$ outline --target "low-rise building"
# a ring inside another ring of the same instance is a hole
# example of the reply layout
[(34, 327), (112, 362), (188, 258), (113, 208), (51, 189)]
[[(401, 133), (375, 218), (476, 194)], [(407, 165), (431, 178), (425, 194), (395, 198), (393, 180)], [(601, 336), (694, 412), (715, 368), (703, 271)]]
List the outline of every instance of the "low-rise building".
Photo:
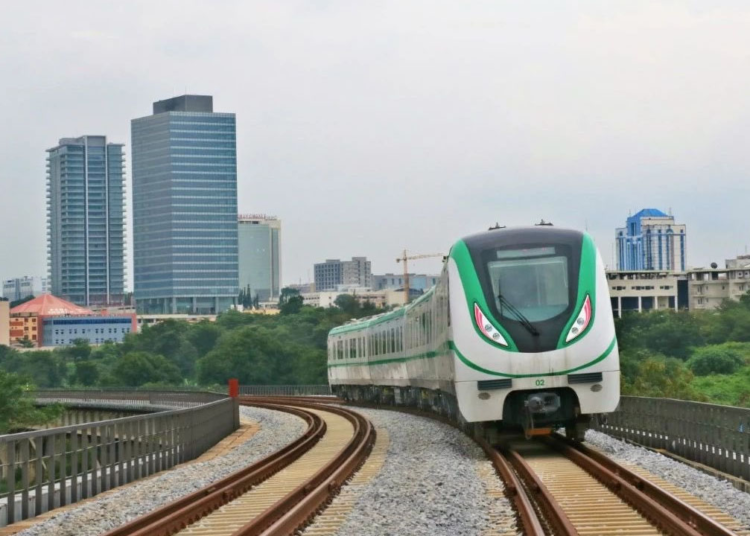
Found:
[[(388, 273), (381, 275), (372, 275), (372, 290), (402, 289), (404, 285), (404, 277), (403, 273), (399, 274)], [(421, 291), (425, 291), (436, 285), (441, 275), (419, 274), (409, 274), (409, 284), (410, 290), (415, 289)]]
[(683, 272), (678, 272), (647, 270), (630, 270), (626, 271), (607, 271), (607, 278), (614, 316), (621, 317), (624, 312), (639, 312), (652, 310), (667, 309), (675, 310), (688, 308), (688, 286), (687, 275)]
[(10, 316), (9, 301), (4, 298), (0, 298), (0, 345), (10, 346)]
[(323, 263), (318, 263), (314, 265), (314, 279), (316, 291), (326, 291), (335, 290), (338, 285), (352, 285), (371, 288), (372, 273), (371, 270), (371, 262), (365, 257), (352, 257), (351, 261), (342, 261), (338, 259), (328, 259)]
[(368, 289), (360, 289), (356, 291), (347, 290), (345, 291), (328, 291), (305, 293), (299, 295), (304, 299), (304, 304), (316, 307), (321, 307), (325, 308), (335, 306), (336, 299), (342, 295), (351, 295), (358, 299), (361, 303), (368, 302), (379, 308), (405, 305), (404, 290), (384, 290), (376, 291)]
[(718, 268), (715, 263), (709, 268), (696, 268), (689, 271), (689, 301), (691, 310), (709, 310), (716, 309), (726, 300), (739, 300), (742, 295), (747, 294), (750, 289), (750, 255), (743, 255), (733, 259), (725, 260), (725, 268)]
[(83, 339), (94, 345), (109, 342), (121, 342), (126, 334), (137, 331), (136, 317), (134, 313), (113, 315), (105, 314), (97, 314), (92, 311), (48, 294), (44, 294), (30, 301), (13, 308), (10, 312), (10, 343), (19, 344), (26, 339), (38, 347), (52, 347), (68, 345), (77, 339)]

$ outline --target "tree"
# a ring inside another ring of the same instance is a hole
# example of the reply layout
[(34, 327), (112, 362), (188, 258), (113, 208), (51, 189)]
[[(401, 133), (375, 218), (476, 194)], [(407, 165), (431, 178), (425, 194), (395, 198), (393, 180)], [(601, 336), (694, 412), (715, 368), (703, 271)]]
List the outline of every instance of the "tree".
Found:
[(689, 367), (696, 376), (704, 376), (712, 374), (732, 374), (738, 370), (744, 364), (745, 360), (742, 353), (738, 350), (727, 345), (713, 345), (696, 349), (688, 363)]
[(42, 408), (35, 407), (35, 403), (32, 386), (17, 375), (6, 372), (0, 368), (0, 434), (20, 430), (35, 425), (43, 424), (52, 420), (61, 414), (62, 410), (61, 406), (53, 406)]
[(300, 296), (300, 290), (289, 287), (281, 288), (279, 300), (279, 307), (285, 304), (292, 298)]
[(199, 360), (197, 365), (198, 379), (201, 384), (224, 384), (231, 378), (238, 378), (241, 384), (270, 384), (279, 382), (278, 369), (283, 366), (288, 365), (285, 361), (284, 350), (286, 345), (279, 340), (277, 336), (260, 326), (246, 326), (227, 333), (221, 337), (215, 349)]
[(291, 297), (284, 303), (280, 306), (280, 315), (289, 315), (298, 314), (301, 310), (303, 306), (304, 298), (298, 295)]
[(693, 375), (681, 360), (660, 356), (652, 356), (639, 363), (637, 376), (633, 384), (626, 389), (623, 394), (628, 394), (649, 397), (661, 397), (688, 400), (704, 400), (705, 398), (696, 391), (692, 385)]
[(40, 388), (51, 388), (61, 386), (67, 374), (66, 367), (63, 359), (57, 354), (53, 352), (37, 350), (39, 351), (18, 352), (13, 359), (6, 359), (2, 366), (6, 371), (17, 374), (32, 381)]
[(113, 368), (111, 381), (117, 382), (119, 386), (137, 387), (147, 383), (179, 384), (182, 380), (179, 369), (163, 356), (141, 351), (129, 353), (122, 357)]
[(92, 361), (80, 361), (75, 363), (75, 383), (85, 386), (95, 386), (99, 378), (99, 368), (96, 362)]
[(68, 357), (74, 360), (88, 360), (91, 354), (92, 349), (87, 339), (78, 338), (73, 341), (73, 344), (68, 346), (63, 349), (64, 354)]
[(202, 357), (212, 350), (223, 333), (223, 329), (215, 323), (204, 320), (191, 326), (188, 335), (188, 339), (197, 352), (198, 357)]
[(348, 294), (340, 294), (334, 302), (334, 306), (335, 305), (350, 316), (352, 317), (356, 317), (360, 311), (360, 305), (358, 300), (355, 296)]

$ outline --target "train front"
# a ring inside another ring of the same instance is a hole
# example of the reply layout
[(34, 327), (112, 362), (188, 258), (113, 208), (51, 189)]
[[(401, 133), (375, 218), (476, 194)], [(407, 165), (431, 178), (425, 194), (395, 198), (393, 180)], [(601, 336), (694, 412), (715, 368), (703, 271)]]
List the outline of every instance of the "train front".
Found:
[(614, 412), (619, 400), (620, 384), (618, 351), (608, 287), (602, 260), (590, 236), (585, 233), (546, 226), (529, 228), (498, 229), (465, 238), (454, 245), (449, 260), (450, 301), (452, 337), (451, 346), (455, 359), (455, 388), (461, 414), (467, 422), (495, 422), (522, 427), (529, 436), (546, 432), (563, 425), (569, 434), (581, 438), (590, 414)]

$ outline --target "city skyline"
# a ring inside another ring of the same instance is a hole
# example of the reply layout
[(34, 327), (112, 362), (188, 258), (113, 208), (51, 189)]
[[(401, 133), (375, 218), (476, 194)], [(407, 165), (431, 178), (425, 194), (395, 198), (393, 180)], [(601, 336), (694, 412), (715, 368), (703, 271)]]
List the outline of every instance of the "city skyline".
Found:
[[(107, 133), (112, 141), (128, 142), (128, 119), (144, 114), (144, 102), (182, 93), (209, 93), (238, 115), (239, 210), (276, 213), (285, 221), (283, 284), (312, 280), (312, 265), (321, 258), (366, 254), (379, 272), (399, 272), (395, 259), (403, 248), (416, 252), (445, 251), (456, 238), (485, 229), (496, 221), (506, 225), (531, 224), (543, 218), (563, 227), (588, 228), (601, 248), (606, 263), (613, 266), (613, 229), (621, 225), (623, 215), (647, 206), (672, 207), (691, 231), (688, 266), (704, 266), (744, 252), (748, 242), (743, 208), (750, 193), (747, 183), (750, 161), (740, 141), (748, 123), (747, 74), (739, 54), (750, 26), (750, 7), (725, 1), (707, 6), (636, 2), (614, 8), (585, 4), (577, 8), (549, 7), (543, 14), (535, 7), (478, 5), (470, 12), (439, 3), (369, 6), (357, 14), (338, 1), (321, 10), (261, 3), (235, 4), (235, 17), (205, 16), (202, 3), (186, 1), (177, 13), (155, 5), (151, 16), (184, 23), (157, 27), (126, 9), (113, 18), (111, 7), (82, 2), (73, 28), (54, 25), (56, 5), (40, 20), (32, 6), (21, 6), (13, 20), (0, 23), (9, 42), (23, 43), (23, 48), (5, 48), (1, 58), (6, 69), (17, 74), (8, 83), (9, 97), (0, 106), (7, 124), (18, 125), (0, 134), (5, 151), (0, 156), (0, 242), (8, 253), (0, 264), (0, 279), (44, 273), (44, 170), (40, 155), (62, 133)], [(406, 23), (423, 10), (432, 14), (419, 32)], [(134, 44), (122, 31), (122, 23), (138, 29), (144, 38)], [(530, 25), (546, 38), (532, 44), (521, 29)], [(72, 54), (83, 59), (72, 71), (60, 59)], [(439, 271), (439, 261), (425, 261), (419, 271)], [(529, 51), (522, 62), (511, 53), (520, 46)], [(201, 32), (188, 32), (189, 23), (201, 20)], [(349, 32), (362, 33), (367, 39), (352, 43)], [(650, 65), (636, 60), (649, 49)], [(133, 275), (131, 243), (128, 248), (129, 276)], [(23, 234), (13, 223), (26, 218)], [(113, 55), (122, 59), (117, 66), (107, 63)]]

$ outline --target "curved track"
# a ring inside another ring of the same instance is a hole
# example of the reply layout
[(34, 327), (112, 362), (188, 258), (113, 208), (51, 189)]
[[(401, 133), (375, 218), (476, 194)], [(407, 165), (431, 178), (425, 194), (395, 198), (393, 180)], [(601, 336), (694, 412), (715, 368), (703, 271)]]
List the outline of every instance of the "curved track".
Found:
[(107, 533), (106, 536), (165, 536), (179, 533), (211, 535), (225, 534), (237, 536), (290, 534), (305, 524), (338, 492), (339, 488), (364, 461), (374, 441), (375, 431), (369, 421), (354, 411), (338, 407), (322, 406), (303, 400), (253, 399), (241, 399), (242, 404), (289, 412), (306, 420), (308, 428), (302, 436), (282, 449), (209, 486), (182, 498)]

